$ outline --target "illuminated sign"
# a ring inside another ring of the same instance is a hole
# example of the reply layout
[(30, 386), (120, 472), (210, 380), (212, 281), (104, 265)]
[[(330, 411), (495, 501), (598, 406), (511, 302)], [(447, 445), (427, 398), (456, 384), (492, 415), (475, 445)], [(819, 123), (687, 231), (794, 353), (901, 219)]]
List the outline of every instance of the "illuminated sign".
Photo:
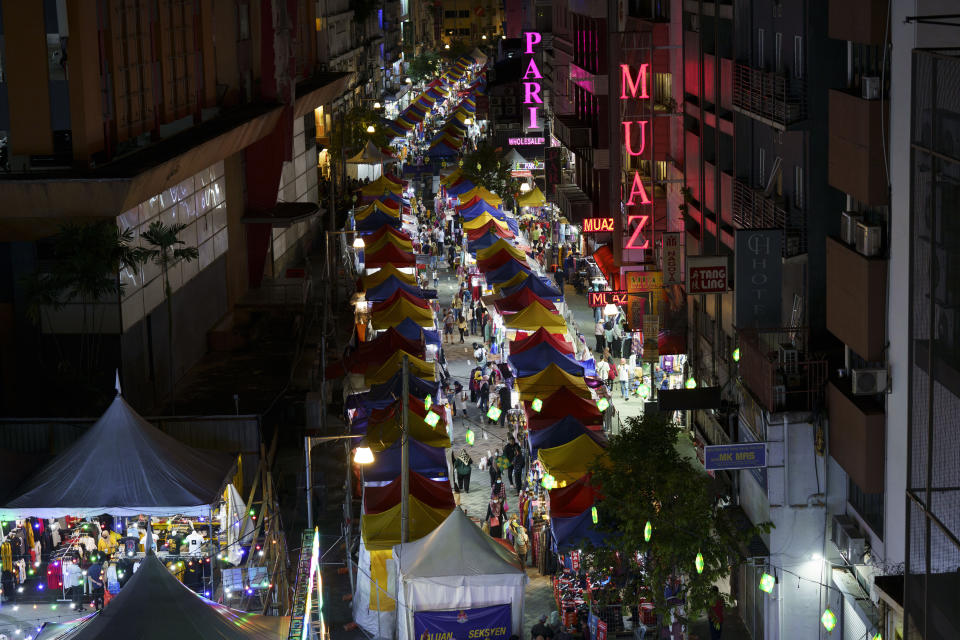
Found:
[(507, 140), (509, 146), (531, 146), (542, 145), (546, 142), (544, 137), (514, 137)]
[(592, 232), (614, 232), (615, 221), (614, 218), (585, 218), (582, 225), (583, 232), (587, 233)]
[(683, 247), (683, 234), (678, 232), (664, 233), (661, 236), (662, 240), (661, 247), (661, 268), (664, 275), (663, 282), (667, 285), (681, 284), (684, 279), (684, 272), (682, 266), (684, 254)]
[(538, 105), (542, 105), (543, 101), (540, 95), (542, 75), (539, 70), (533, 57), (533, 46), (541, 42), (542, 38), (539, 32), (524, 32), (525, 45), (524, 54), (530, 56), (525, 65), (525, 71), (522, 78), (524, 90), (523, 104), (527, 106), (527, 115), (526, 130), (536, 130), (541, 129), (538, 117), (539, 109)]
[(658, 290), (662, 288), (662, 271), (641, 271), (624, 268), (621, 269), (623, 281), (627, 291), (634, 292), (648, 292)]
[(603, 307), (608, 304), (619, 305), (626, 305), (628, 300), (628, 295), (626, 291), (601, 291), (597, 292), (588, 292), (587, 297), (588, 307)]
[[(627, 100), (631, 98), (649, 100), (648, 83), (648, 74), (649, 64), (641, 64), (635, 76), (631, 75), (630, 67), (626, 64), (621, 64), (621, 100)], [(622, 121), (624, 136), (624, 146), (629, 156), (638, 156), (643, 154), (646, 148), (648, 120)], [(638, 171), (634, 170), (627, 201), (623, 204), (630, 206), (637, 204), (652, 204)], [(649, 248), (649, 241), (643, 247), (637, 246), (632, 238), (625, 248), (629, 249), (644, 248)]]
[(728, 262), (726, 256), (687, 256), (687, 285), (686, 289), (688, 294), (725, 293), (728, 289)]
[(649, 238), (644, 235), (646, 226), (650, 219), (650, 215), (628, 215), (628, 228), (633, 227), (633, 231), (624, 249), (640, 249), (645, 250), (650, 248), (650, 243)]

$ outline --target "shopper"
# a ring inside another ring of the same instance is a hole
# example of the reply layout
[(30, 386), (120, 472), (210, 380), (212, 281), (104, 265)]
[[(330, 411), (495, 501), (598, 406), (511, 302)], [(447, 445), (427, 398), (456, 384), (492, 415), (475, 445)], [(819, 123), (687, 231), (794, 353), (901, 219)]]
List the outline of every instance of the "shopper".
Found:
[(104, 580), (103, 569), (99, 563), (95, 562), (87, 568), (87, 577), (89, 581), (91, 594), (93, 597), (93, 605), (98, 612), (103, 609)]
[(514, 538), (514, 548), (520, 562), (521, 569), (525, 571), (529, 544), (529, 537), (524, 526), (514, 522), (513, 532)]
[(499, 500), (493, 498), (489, 501), (486, 516), (486, 520), (489, 527), (490, 536), (494, 538), (503, 538), (503, 521), (505, 516), (502, 504)]
[[(501, 427), (506, 424), (507, 414), (512, 409), (511, 398), (511, 389), (506, 384), (499, 386), (499, 406), (501, 410), (501, 414), (498, 422)], [(509, 461), (513, 459), (513, 456), (508, 456)], [(498, 371), (497, 367), (493, 367), (495, 371)], [(511, 435), (511, 440), (513, 439)]]
[(598, 320), (595, 324), (596, 350), (598, 353), (602, 353), (604, 349), (605, 343), (605, 339), (604, 337), (605, 333), (603, 324), (602, 320)]
[(616, 363), (610, 358), (609, 365), (608, 378), (606, 382), (607, 388), (611, 393), (611, 398), (612, 396), (613, 383), (618, 379), (618, 369)]
[(554, 634), (552, 630), (546, 623), (547, 621), (547, 615), (543, 615), (539, 617), (539, 622), (531, 628), (531, 639), (535, 640), (538, 638), (542, 638), (545, 640), (549, 640), (553, 638)]
[(465, 448), (461, 448), (455, 459), (454, 464), (459, 486), (462, 492), (469, 493), (470, 482), (473, 460), (469, 455)]
[(708, 610), (708, 618), (710, 625), (710, 636), (711, 640), (720, 640), (722, 632), (722, 628), (724, 619), (724, 601), (717, 586), (712, 586), (712, 593), (713, 601)]
[(467, 330), (467, 322), (465, 317), (461, 316), (459, 319), (457, 324), (460, 337), (460, 343), (463, 344), (464, 340)]
[(490, 482), (491, 488), (495, 486), (497, 480), (501, 478), (501, 471), (498, 465), (497, 460), (500, 454), (499, 449), (487, 457), (487, 467), (490, 478)]
[(629, 382), (630, 378), (629, 373), (629, 369), (625, 358), (621, 358), (618, 373), (618, 378), (620, 385), (623, 400), (628, 402), (629, 396)]
[(520, 449), (513, 435), (508, 435), (508, 444), (504, 447), (503, 454), (506, 458), (510, 466), (508, 468), (508, 478), (512, 486), (517, 486), (514, 482), (514, 461)]
[(600, 359), (596, 365), (596, 370), (597, 378), (601, 381), (605, 383), (608, 378), (610, 367), (609, 362), (605, 359)]

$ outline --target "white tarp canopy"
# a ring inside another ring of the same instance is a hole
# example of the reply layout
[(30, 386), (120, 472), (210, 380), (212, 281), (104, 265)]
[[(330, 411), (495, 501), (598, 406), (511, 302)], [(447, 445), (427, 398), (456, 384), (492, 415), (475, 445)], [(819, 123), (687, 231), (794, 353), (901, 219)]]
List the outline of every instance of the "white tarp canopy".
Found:
[(210, 515), (235, 467), (236, 458), (233, 454), (193, 448), (160, 431), (133, 410), (118, 394), (107, 410), (83, 436), (38, 471), (21, 487), (19, 496), (0, 509), (0, 520), (11, 520), (32, 517), (50, 518), (63, 516), (92, 517), (106, 513), (119, 516), (152, 515)]
[(395, 595), (394, 590), (395, 580), (393, 563), (388, 560), (386, 564), (387, 569), (386, 584), (378, 586), (372, 579), (371, 557), (361, 537), (359, 546), (356, 587), (352, 603), (354, 621), (375, 640), (392, 639), (396, 621), (396, 608), (390, 608), (388, 604)]
[(482, 52), (476, 47), (469, 55), (475, 60), (478, 65), (482, 66), (486, 63), (488, 59), (487, 55)]
[(510, 152), (501, 160), (508, 165), (514, 170), (517, 169), (517, 165), (526, 165), (528, 162), (525, 157), (520, 154), (515, 148), (511, 148)]
[(455, 508), (439, 527), (425, 537), (413, 542), (394, 546), (393, 554), (398, 580), (398, 610), (405, 615), (398, 616), (397, 640), (413, 640), (413, 612), (474, 608), (511, 603), (512, 634), (520, 635), (523, 612), (524, 590), (528, 580), (526, 573), (514, 564), (516, 557), (478, 528), (460, 508)]
[(380, 150), (372, 141), (368, 141), (364, 149), (352, 157), (345, 161), (349, 164), (388, 164), (396, 162), (396, 158)]

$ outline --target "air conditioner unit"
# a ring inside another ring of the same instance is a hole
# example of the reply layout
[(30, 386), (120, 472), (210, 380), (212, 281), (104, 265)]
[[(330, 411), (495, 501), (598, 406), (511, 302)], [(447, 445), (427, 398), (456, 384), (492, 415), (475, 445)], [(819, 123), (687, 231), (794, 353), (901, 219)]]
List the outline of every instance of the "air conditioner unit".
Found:
[(862, 216), (859, 212), (851, 211), (841, 212), (840, 234), (842, 241), (852, 247), (855, 243), (856, 225), (862, 220)]
[(868, 100), (875, 100), (880, 98), (880, 77), (876, 76), (864, 76), (861, 80), (861, 94), (863, 99)]
[(855, 239), (856, 251), (862, 255), (867, 256), (874, 256), (880, 253), (881, 245), (881, 228), (877, 226), (869, 225), (859, 221), (856, 226), (856, 235)]
[(834, 515), (832, 519), (831, 541), (837, 548), (846, 561), (852, 565), (862, 563), (865, 553), (866, 539), (860, 532), (856, 522), (847, 515)]
[(885, 392), (887, 388), (887, 373), (885, 369), (853, 369), (851, 379), (852, 393), (855, 395), (871, 395)]

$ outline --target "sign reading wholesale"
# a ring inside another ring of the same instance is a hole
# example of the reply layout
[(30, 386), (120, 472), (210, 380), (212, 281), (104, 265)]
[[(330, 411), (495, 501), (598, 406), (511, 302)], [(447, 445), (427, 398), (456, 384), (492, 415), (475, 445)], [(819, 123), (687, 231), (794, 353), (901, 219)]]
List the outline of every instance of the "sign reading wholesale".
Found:
[(761, 468), (766, 466), (766, 448), (765, 443), (759, 442), (722, 445), (709, 445), (704, 447), (704, 468), (709, 471), (738, 469)]
[(512, 635), (511, 624), (511, 604), (505, 604), (478, 608), (441, 611), (414, 611), (414, 640), (505, 640)]

